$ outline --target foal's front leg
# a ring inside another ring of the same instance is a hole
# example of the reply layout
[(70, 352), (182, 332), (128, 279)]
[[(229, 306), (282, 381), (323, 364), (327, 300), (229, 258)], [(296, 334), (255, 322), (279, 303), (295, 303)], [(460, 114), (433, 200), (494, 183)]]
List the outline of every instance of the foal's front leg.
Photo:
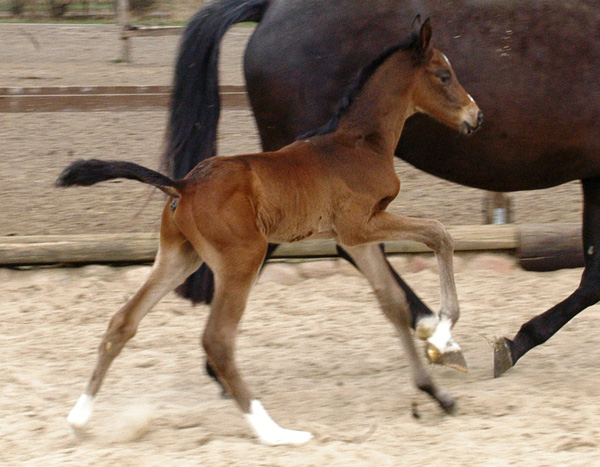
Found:
[(454, 402), (450, 395), (436, 385), (430, 374), (424, 366), (417, 352), (410, 330), (411, 317), (405, 294), (396, 282), (390, 270), (380, 258), (384, 255), (377, 244), (367, 244), (345, 248), (369, 281), (374, 290), (383, 311), (386, 316), (395, 326), (399, 333), (404, 348), (408, 356), (414, 382), (419, 389), (431, 395), (446, 412), (451, 412), (454, 406)]
[(460, 315), (453, 270), (453, 243), (452, 239), (442, 224), (435, 220), (414, 218), (396, 215), (383, 211), (374, 215), (366, 225), (359, 226), (358, 223), (351, 224), (351, 229), (344, 229), (344, 236), (339, 237), (341, 241), (352, 244), (359, 244), (397, 240), (411, 240), (423, 243), (434, 251), (438, 262), (440, 282), (440, 319), (434, 332), (427, 340), (427, 354), (431, 361), (453, 367), (462, 371), (467, 371), (467, 364), (458, 345), (451, 336), (451, 330)]

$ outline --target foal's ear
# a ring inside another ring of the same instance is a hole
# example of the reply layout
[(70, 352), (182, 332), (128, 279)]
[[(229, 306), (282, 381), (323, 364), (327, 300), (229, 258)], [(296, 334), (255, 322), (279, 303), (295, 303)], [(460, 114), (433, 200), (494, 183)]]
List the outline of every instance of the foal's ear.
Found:
[(432, 49), (431, 40), (432, 34), (432, 30), (431, 23), (429, 18), (427, 18), (420, 28), (418, 41), (417, 46), (419, 52), (422, 58), (428, 58), (431, 53)]
[(421, 15), (420, 13), (416, 15), (411, 25), (411, 31), (412, 31), (416, 32), (418, 28), (422, 25)]

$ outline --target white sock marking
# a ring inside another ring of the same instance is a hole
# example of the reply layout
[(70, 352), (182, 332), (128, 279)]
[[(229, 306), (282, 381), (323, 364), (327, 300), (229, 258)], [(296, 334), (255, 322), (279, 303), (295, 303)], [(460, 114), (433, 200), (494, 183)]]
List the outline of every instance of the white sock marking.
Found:
[(268, 445), (300, 445), (305, 443), (312, 439), (312, 434), (308, 432), (304, 431), (291, 430), (282, 428), (275, 422), (271, 418), (259, 400), (252, 400), (250, 408), (250, 412), (244, 415), (250, 426), (259, 439), (261, 443)]
[(450, 350), (457, 350), (449, 347), (455, 346), (460, 349), (456, 343), (452, 340), (451, 331), (452, 325), (452, 321), (448, 318), (442, 317), (438, 324), (436, 329), (432, 336), (426, 341), (438, 350), (440, 354), (445, 353)]
[(87, 422), (91, 416), (93, 409), (94, 397), (86, 394), (82, 394), (73, 408), (70, 412), (67, 419), (70, 425), (75, 428), (82, 428)]

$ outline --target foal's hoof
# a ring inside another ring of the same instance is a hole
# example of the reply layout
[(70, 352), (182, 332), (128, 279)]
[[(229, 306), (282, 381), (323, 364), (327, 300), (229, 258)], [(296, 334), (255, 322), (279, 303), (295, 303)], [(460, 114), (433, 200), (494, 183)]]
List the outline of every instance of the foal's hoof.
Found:
[(455, 401), (450, 397), (446, 397), (448, 398), (443, 398), (437, 401), (446, 414), (450, 415), (454, 415), (456, 413), (457, 409)]
[(435, 361), (431, 360), (429, 361), (432, 363), (445, 366), (466, 373), (468, 372), (468, 366), (463, 354), (459, 349), (458, 351), (452, 351), (444, 353), (439, 355)]
[(496, 340), (494, 348), (494, 378), (498, 378), (500, 376), (509, 369), (513, 367), (514, 363), (512, 357), (509, 344), (509, 340), (505, 338), (501, 338)]
[(310, 432), (286, 429), (281, 427), (271, 419), (267, 412), (258, 400), (252, 400), (250, 408), (250, 412), (244, 415), (247, 421), (262, 444), (273, 446), (278, 445), (289, 445), (298, 446), (306, 443), (314, 437)]
[(94, 397), (84, 394), (80, 396), (77, 402), (68, 415), (67, 420), (70, 426), (75, 430), (82, 430), (88, 421), (92, 414), (94, 402)]
[(468, 372), (468, 366), (461, 349), (459, 347), (455, 349), (449, 349), (442, 353), (437, 347), (428, 342), (426, 348), (426, 354), (429, 362), (433, 364), (441, 365), (458, 370), (462, 372)]

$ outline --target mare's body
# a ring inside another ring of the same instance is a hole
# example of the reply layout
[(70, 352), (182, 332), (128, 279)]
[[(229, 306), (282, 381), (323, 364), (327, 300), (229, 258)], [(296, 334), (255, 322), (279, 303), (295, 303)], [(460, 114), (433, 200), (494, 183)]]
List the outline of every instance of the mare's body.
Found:
[[(409, 120), (395, 154), (428, 173), (468, 186), (495, 191), (534, 190), (582, 179), (584, 198), (583, 244), (586, 268), (579, 288), (564, 301), (523, 326), (513, 340), (503, 339), (497, 344), (496, 376), (506, 370), (530, 349), (546, 341), (577, 313), (600, 299), (600, 85), (600, 42), (597, 35), (600, 0), (533, 0), (526, 2), (511, 0), (368, 0), (360, 1), (280, 0), (247, 2), (232, 0), (206, 9), (192, 20), (182, 46), (175, 83), (176, 89), (171, 125), (169, 158), (176, 174), (183, 175), (200, 159), (213, 155), (215, 142), (205, 130), (215, 123), (214, 97), (204, 83), (216, 83), (216, 74), (207, 61), (195, 68), (184, 68), (202, 53), (194, 44), (200, 41), (214, 45), (221, 37), (210, 32), (216, 23), (225, 28), (235, 6), (238, 13), (251, 3), (247, 19), (261, 21), (249, 42), (244, 59), (247, 87), (264, 149), (274, 150), (328, 121), (352, 76), (420, 12), (431, 16), (440, 27), (440, 48), (446, 52), (467, 87), (486, 114), (486, 125), (472, 138), (464, 139), (426, 116), (417, 116)], [(210, 298), (210, 283), (205, 276), (187, 289), (188, 296), (198, 292), (197, 300)], [(420, 317), (431, 312), (397, 276), (414, 310)], [(194, 111), (206, 117), (200, 129), (191, 127)]]

